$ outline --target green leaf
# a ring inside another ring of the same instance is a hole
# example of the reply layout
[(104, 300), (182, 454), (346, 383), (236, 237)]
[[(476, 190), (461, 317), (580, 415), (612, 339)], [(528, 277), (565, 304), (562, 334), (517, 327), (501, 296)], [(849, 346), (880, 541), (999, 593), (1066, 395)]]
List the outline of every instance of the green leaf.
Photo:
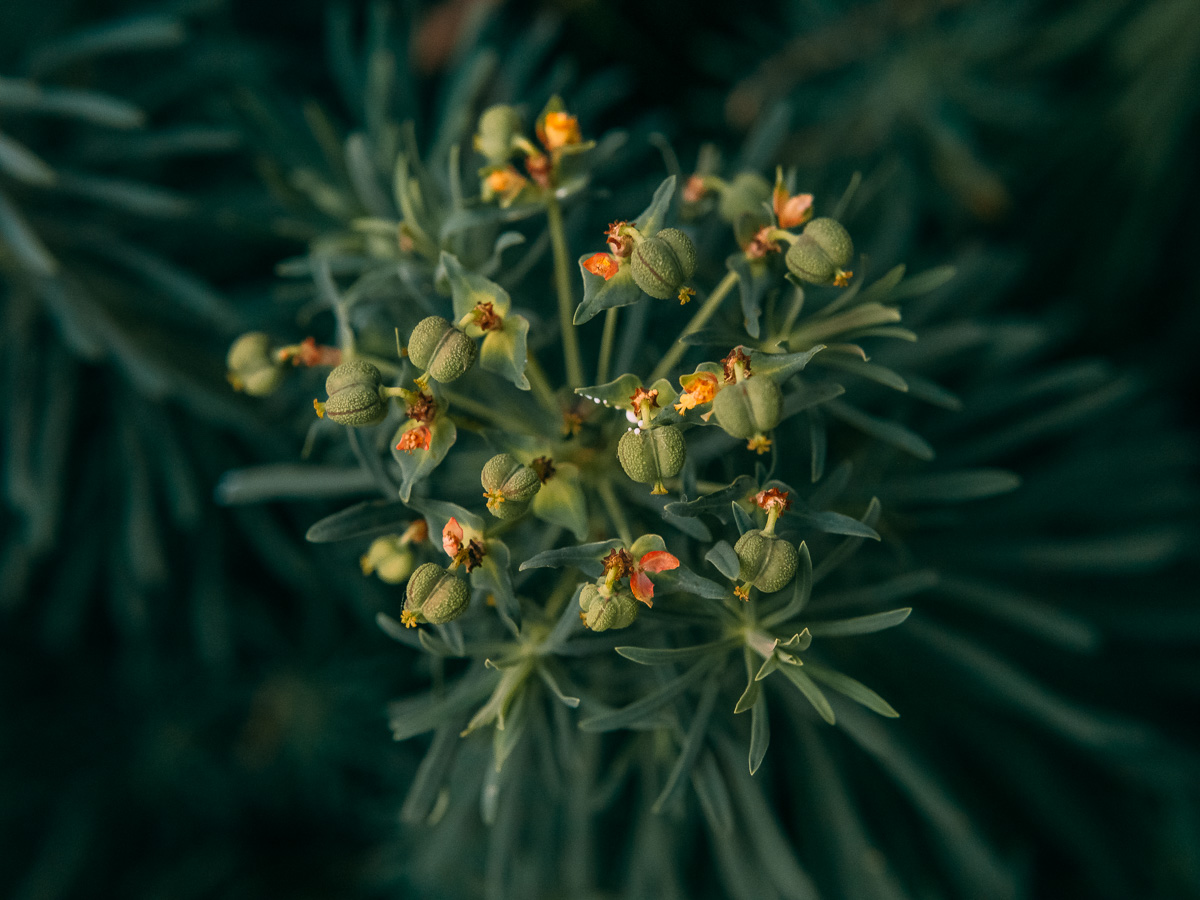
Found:
[(496, 313), (506, 317), (512, 304), (509, 294), (499, 285), (480, 275), (466, 271), (456, 256), (442, 250), (440, 257), (440, 264), (444, 269), (451, 289), (454, 318), (459, 321), (481, 303), (492, 303)]
[(25, 184), (42, 187), (53, 185), (56, 179), (53, 169), (39, 157), (20, 143), (0, 131), (0, 171)]
[(87, 175), (75, 172), (59, 171), (57, 187), (61, 191), (127, 212), (147, 217), (169, 219), (186, 217), (194, 212), (194, 202), (181, 194), (151, 184), (125, 179)]
[(758, 700), (751, 708), (751, 736), (748, 761), (750, 774), (754, 775), (760, 767), (769, 746), (770, 734), (770, 729), (767, 702), (765, 697), (760, 696)]
[(372, 475), (356, 465), (352, 467), (285, 463), (281, 464), (269, 464), (228, 471), (222, 475), (214, 491), (215, 500), (219, 505), (229, 506), (295, 499), (304, 500), (338, 498), (376, 492), (376, 486)]
[(909, 388), (906, 380), (892, 370), (880, 365), (851, 357), (843, 353), (826, 352), (817, 360), (816, 364), (841, 371), (871, 381), (900, 392), (907, 392)]
[(835, 724), (835, 715), (827, 699), (821, 690), (803, 670), (797, 666), (785, 664), (778, 668), (800, 691), (822, 718), (829, 724)]
[(931, 445), (921, 437), (899, 423), (872, 416), (842, 401), (834, 400), (824, 406), (832, 415), (867, 435), (906, 452), (923, 461), (928, 461), (934, 459), (935, 453)]
[(439, 696), (423, 693), (414, 698), (394, 702), (388, 707), (390, 725), (394, 740), (400, 741), (437, 728), (447, 721), (461, 715), (477, 704), (493, 690), (495, 679), (491, 674), (477, 672), (461, 679), (446, 693)]
[(585, 718), (578, 724), (581, 730), (591, 732), (601, 732), (636, 726), (643, 723), (653, 714), (680, 695), (712, 668), (713, 660), (701, 659), (688, 670), (667, 683), (627, 706)]
[(419, 424), (410, 420), (401, 426), (393, 436), (391, 444), (393, 456), (401, 468), (402, 481), (399, 493), (402, 500), (409, 503), (413, 487), (421, 480), (426, 477), (440, 464), (456, 441), (457, 431), (453, 422), (447, 415), (438, 415), (429, 425), (431, 433), (430, 446), (428, 450), (419, 448), (408, 452), (399, 450), (397, 445), (404, 433)]
[(423, 649), (417, 634), (420, 629), (411, 629), (407, 628), (394, 618), (380, 611), (376, 616), (376, 622), (379, 628), (389, 637), (413, 649)]
[(756, 340), (761, 337), (760, 319), (762, 311), (762, 303), (772, 282), (771, 271), (765, 260), (748, 260), (743, 252), (735, 252), (726, 259), (726, 267), (737, 276), (743, 317), (743, 324), (747, 333)]
[[(748, 679), (746, 687), (735, 705), (734, 714), (740, 714), (753, 707), (761, 701), (762, 688), (761, 679), (755, 676), (765, 664), (775, 658), (773, 650), (761, 667), (756, 662), (757, 654), (748, 647), (744, 645), (743, 652)], [(774, 645), (778, 645), (777, 639)]]
[(584, 287), (583, 298), (575, 311), (573, 321), (575, 325), (582, 325), (603, 311), (612, 308), (628, 306), (641, 302), (647, 298), (634, 281), (630, 265), (626, 264), (620, 266), (617, 272), (606, 279), (587, 270), (583, 264), (595, 254), (589, 253), (579, 257), (579, 265)]
[(406, 505), (398, 501), (373, 500), (363, 502), (328, 516), (311, 525), (306, 534), (306, 540), (315, 543), (325, 543), (349, 539), (394, 529), (405, 524), (412, 516)]
[(608, 407), (622, 410), (628, 412), (632, 411), (632, 405), (630, 399), (638, 388), (642, 388), (642, 381), (638, 376), (628, 373), (602, 385), (576, 388), (575, 393)]
[(0, 191), (0, 244), (6, 245), (16, 258), (35, 275), (50, 276), (57, 272), (58, 263), (41, 239), (4, 193)]
[(520, 564), (519, 571), (537, 568), (562, 568), (575, 567), (591, 578), (597, 578), (604, 572), (600, 560), (614, 549), (622, 548), (625, 544), (619, 539), (612, 539), (605, 541), (578, 545), (544, 551), (531, 557)]
[(728, 835), (733, 829), (733, 811), (728, 789), (714, 755), (710, 752), (704, 752), (700, 757), (691, 775), (693, 787), (696, 792), (698, 801), (712, 831), (719, 836)]
[(707, 681), (696, 706), (694, 715), (682, 743), (680, 754), (667, 779), (666, 783), (650, 809), (658, 815), (671, 801), (675, 795), (685, 776), (689, 775), (704, 744), (709, 721), (714, 707), (719, 685), (718, 678), (710, 677)]
[(861, 537), (876, 540), (881, 540), (880, 535), (871, 527), (849, 516), (830, 511), (817, 511), (795, 510), (791, 516), (793, 523), (802, 523), (810, 526), (824, 533)]
[(806, 606), (811, 596), (813, 580), (813, 570), (810, 552), (805, 542), (801, 542), (798, 547), (798, 565), (792, 594), (786, 606), (765, 618), (764, 625), (770, 629), (781, 623), (789, 621), (799, 615)]
[(700, 576), (681, 564), (676, 569), (656, 574), (653, 579), (658, 592), (664, 595), (674, 593), (686, 593), (707, 599), (723, 599), (729, 595), (730, 591), (728, 587)]
[(456, 504), (427, 498), (414, 498), (407, 504), (422, 515), (426, 519), (431, 539), (435, 545), (440, 545), (440, 537), (449, 519), (454, 518), (463, 528), (481, 532), (485, 531), (485, 524), (483, 518)]
[(1020, 486), (1021, 478), (1015, 474), (1005, 470), (989, 468), (979, 468), (912, 476), (889, 481), (884, 492), (889, 499), (901, 502), (922, 503), (958, 503), (995, 496), (1013, 491)]
[(29, 70), (40, 76), (66, 65), (109, 54), (154, 50), (178, 46), (186, 40), (187, 34), (184, 22), (172, 15), (147, 13), (116, 21), (110, 21), (65, 35), (39, 47), (30, 60)]
[(670, 212), (675, 190), (676, 178), (672, 175), (666, 178), (657, 188), (649, 205), (633, 222), (634, 226), (646, 237), (653, 235), (664, 228)]
[(747, 511), (736, 501), (731, 501), (731, 508), (734, 521), (740, 535), (744, 535), (748, 531), (753, 530), (757, 527), (755, 521)]
[(735, 641), (731, 639), (723, 639), (703, 644), (677, 648), (654, 648), (627, 646), (619, 646), (614, 649), (620, 655), (642, 665), (661, 665), (686, 662), (712, 654), (719, 654), (735, 645)]
[(571, 708), (577, 708), (581, 702), (579, 697), (567, 695), (560, 686), (556, 678), (544, 662), (539, 662), (537, 669), (539, 675), (549, 690), (562, 702), (567, 706)]
[(587, 508), (578, 468), (570, 463), (556, 464), (556, 472), (541, 488), (533, 500), (531, 506), (534, 515), (543, 520), (570, 530), (580, 542), (587, 536)]
[(439, 790), (449, 772), (455, 758), (455, 751), (459, 742), (458, 729), (454, 723), (447, 723), (437, 729), (428, 749), (414, 775), (400, 812), (400, 821), (412, 825), (418, 825), (427, 821), (435, 805)]
[(693, 517), (706, 513), (723, 515), (730, 502), (735, 502), (745, 499), (757, 485), (753, 477), (749, 475), (739, 475), (732, 483), (718, 490), (688, 502), (675, 501), (666, 505), (665, 510), (675, 515)]
[(884, 717), (895, 718), (900, 716), (891, 705), (874, 691), (853, 678), (809, 660), (806, 664), (804, 671), (815, 680), (820, 681), (858, 703)]
[(510, 381), (521, 390), (530, 390), (530, 384), (525, 374), (527, 359), (527, 336), (530, 326), (528, 320), (522, 316), (513, 314), (506, 316), (501, 330), (488, 332), (485, 336), (481, 346), (479, 362), (482, 368), (496, 373)]
[(894, 627), (902, 623), (908, 618), (912, 610), (910, 606), (885, 612), (825, 622), (810, 623), (808, 627), (814, 637), (839, 637), (872, 633)]
[(502, 541), (489, 538), (486, 542), (487, 551), (481, 563), (469, 576), (472, 586), (478, 590), (489, 593), (494, 597), (497, 611), (515, 625), (519, 625), (521, 618), (521, 610), (513, 588), (510, 571), (511, 556), (507, 547)]
[(731, 545), (723, 539), (713, 546), (705, 555), (705, 559), (713, 565), (727, 578), (732, 581), (736, 581), (740, 573), (740, 562)]
[(522, 686), (515, 691), (508, 711), (493, 731), (493, 762), (495, 770), (499, 772), (523, 736), (528, 722), (528, 691)]
[(816, 355), (825, 349), (824, 345), (818, 344), (805, 351), (786, 354), (772, 354), (750, 349), (751, 369), (755, 377), (768, 375), (780, 385), (793, 375), (803, 370)]
[(44, 88), (31, 81), (0, 77), (0, 110), (13, 110), (78, 119), (105, 127), (124, 129), (141, 128), (145, 123), (145, 115), (140, 109), (126, 102), (104, 94), (90, 91), (61, 88)]

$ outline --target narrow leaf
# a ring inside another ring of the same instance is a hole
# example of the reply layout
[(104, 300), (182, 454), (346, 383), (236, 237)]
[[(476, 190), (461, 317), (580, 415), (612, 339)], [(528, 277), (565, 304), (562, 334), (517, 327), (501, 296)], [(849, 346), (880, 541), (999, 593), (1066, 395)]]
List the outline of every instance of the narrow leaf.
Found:
[(579, 724), (581, 730), (593, 732), (609, 731), (636, 725), (680, 695), (689, 687), (703, 676), (712, 666), (711, 660), (701, 659), (688, 670), (667, 683), (638, 700), (624, 707), (583, 719)]
[(854, 679), (841, 673), (809, 660), (804, 671), (814, 679), (822, 682), (856, 702), (884, 717), (895, 718), (900, 716), (890, 704), (871, 689)]
[(796, 686), (822, 718), (829, 724), (835, 724), (835, 715), (827, 699), (821, 690), (801, 668), (791, 665), (782, 665), (779, 670)]
[(712, 564), (727, 578), (732, 581), (737, 580), (740, 572), (740, 562), (731, 545), (722, 540), (713, 546), (706, 555), (705, 559)]
[(810, 623), (808, 627), (814, 637), (838, 637), (871, 633), (897, 626), (906, 620), (913, 609), (906, 607), (881, 613), (849, 618), (827, 622)]

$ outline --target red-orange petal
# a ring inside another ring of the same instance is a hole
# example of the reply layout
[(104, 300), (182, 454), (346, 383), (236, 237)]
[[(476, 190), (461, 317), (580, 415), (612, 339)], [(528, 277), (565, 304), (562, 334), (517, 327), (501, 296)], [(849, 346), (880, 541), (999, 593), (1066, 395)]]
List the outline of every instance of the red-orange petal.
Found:
[(644, 555), (639, 562), (639, 568), (644, 571), (653, 572), (659, 572), (671, 570), (677, 568), (680, 564), (679, 560), (667, 551), (653, 551)]
[(591, 273), (602, 277), (607, 281), (619, 271), (619, 263), (609, 254), (600, 252), (594, 254), (583, 262), (583, 267)]
[(644, 603), (649, 607), (652, 607), (652, 600), (654, 592), (654, 586), (648, 577), (642, 572), (637, 572), (631, 575), (630, 582), (631, 589), (636, 599)]

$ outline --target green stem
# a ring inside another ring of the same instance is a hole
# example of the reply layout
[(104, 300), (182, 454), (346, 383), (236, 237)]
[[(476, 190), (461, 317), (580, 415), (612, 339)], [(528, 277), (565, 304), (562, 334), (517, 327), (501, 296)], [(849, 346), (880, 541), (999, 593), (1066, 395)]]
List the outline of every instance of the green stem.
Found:
[(700, 329), (715, 313), (723, 300), (737, 282), (737, 275), (729, 271), (685, 328), (676, 343), (662, 359), (648, 379), (648, 383), (652, 384), (660, 378), (666, 376), (682, 357), (689, 347), (682, 343), (682, 338)]
[(529, 380), (533, 391), (541, 406), (548, 412), (557, 417), (561, 416), (562, 410), (550, 385), (546, 375), (535, 356), (529, 351), (527, 355), (527, 363), (525, 373)]
[(597, 374), (597, 384), (607, 384), (615, 339), (616, 327), (618, 319), (619, 307), (611, 307), (606, 312), (601, 343)]
[(606, 481), (602, 481), (597, 484), (597, 490), (616, 529), (621, 540), (628, 546), (633, 543), (632, 534), (627, 521), (612, 488), (611, 484)]
[(504, 429), (512, 429), (516, 427), (529, 433), (540, 433), (532, 427), (525, 428), (520, 425), (515, 426), (510, 417), (503, 415), (494, 408), (485, 403), (455, 392), (449, 391), (443, 386), (442, 393), (449, 404), (470, 415)]
[(584, 386), (585, 381), (576, 328), (573, 321), (574, 307), (571, 284), (571, 272), (562, 211), (556, 196), (552, 193), (547, 197), (546, 208), (554, 260), (555, 279), (567, 377), (571, 388)]

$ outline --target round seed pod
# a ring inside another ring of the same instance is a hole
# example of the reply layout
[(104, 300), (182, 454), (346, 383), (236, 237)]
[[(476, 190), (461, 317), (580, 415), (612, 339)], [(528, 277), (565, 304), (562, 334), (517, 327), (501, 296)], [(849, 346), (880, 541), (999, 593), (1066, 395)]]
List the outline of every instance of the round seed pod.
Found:
[(445, 319), (438, 316), (430, 316), (420, 321), (411, 334), (407, 348), (409, 357), (415, 365), (440, 383), (452, 382), (470, 369), (475, 360), (477, 349), (475, 342)]
[(629, 593), (618, 590), (606, 598), (597, 584), (586, 584), (580, 594), (580, 607), (584, 614), (584, 622), (589, 629), (597, 632), (628, 627), (637, 619), (638, 605), (636, 599)]
[(359, 561), (364, 575), (376, 574), (381, 580), (390, 584), (400, 584), (414, 571), (414, 554), (407, 544), (402, 544), (398, 535), (393, 534), (379, 537), (374, 540)]
[(416, 569), (409, 581), (406, 590), (405, 611), (413, 614), (417, 621), (436, 625), (450, 622), (464, 613), (470, 601), (470, 590), (466, 582), (458, 578), (436, 563), (425, 563)]
[(737, 542), (734, 549), (740, 563), (739, 578), (766, 593), (778, 591), (791, 581), (797, 569), (798, 555), (796, 548), (781, 537), (757, 529), (746, 532)]
[(755, 376), (732, 385), (727, 385), (718, 392), (713, 402), (713, 412), (717, 422), (726, 433), (733, 437), (747, 440), (757, 435), (766, 433), (777, 426), (782, 414), (782, 392), (773, 380), (765, 376)]
[(491, 164), (500, 165), (507, 161), (513, 151), (513, 138), (519, 134), (521, 127), (521, 118), (514, 107), (506, 105), (495, 105), (484, 111), (479, 120), (477, 133), (475, 139), (475, 149), (488, 159)]
[(387, 416), (387, 403), (380, 393), (382, 377), (377, 368), (370, 363), (359, 359), (354, 359), (339, 365), (330, 372), (325, 385), (328, 398), (324, 406), (324, 413), (326, 417), (340, 424), (352, 427), (362, 427), (377, 424)]
[(756, 214), (762, 210), (762, 205), (770, 199), (772, 188), (765, 178), (756, 173), (747, 172), (736, 175), (721, 191), (718, 206), (718, 212), (722, 219), (732, 225), (737, 223), (740, 218), (747, 214)]
[(837, 269), (844, 269), (850, 262), (853, 256), (853, 243), (846, 229), (838, 222), (830, 217), (815, 218), (806, 224), (802, 234), (814, 240)]
[(487, 508), (498, 519), (516, 518), (526, 510), (529, 503), (541, 488), (541, 482), (536, 472), (522, 464), (509, 454), (502, 453), (491, 458), (484, 466), (481, 475), (481, 483), (488, 495)]
[(694, 272), (696, 261), (696, 250), (690, 238), (678, 229), (668, 228), (637, 242), (631, 254), (631, 272), (635, 282), (644, 292), (655, 298), (664, 299), (675, 297)]
[(285, 376), (284, 366), (272, 355), (270, 336), (262, 332), (250, 332), (240, 336), (231, 346), (227, 355), (228, 380), (238, 389), (252, 396), (265, 396), (275, 391), (281, 384)]
[(785, 257), (785, 262), (790, 272), (802, 281), (818, 285), (829, 285), (833, 283), (838, 272), (838, 268), (819, 244), (816, 239), (806, 234), (801, 234), (790, 246)]
[(682, 434), (677, 426), (666, 425), (645, 430), (625, 432), (618, 443), (618, 458), (626, 474), (636, 482), (655, 485), (655, 493), (665, 493), (661, 480), (677, 475), (686, 459), (686, 445)]

